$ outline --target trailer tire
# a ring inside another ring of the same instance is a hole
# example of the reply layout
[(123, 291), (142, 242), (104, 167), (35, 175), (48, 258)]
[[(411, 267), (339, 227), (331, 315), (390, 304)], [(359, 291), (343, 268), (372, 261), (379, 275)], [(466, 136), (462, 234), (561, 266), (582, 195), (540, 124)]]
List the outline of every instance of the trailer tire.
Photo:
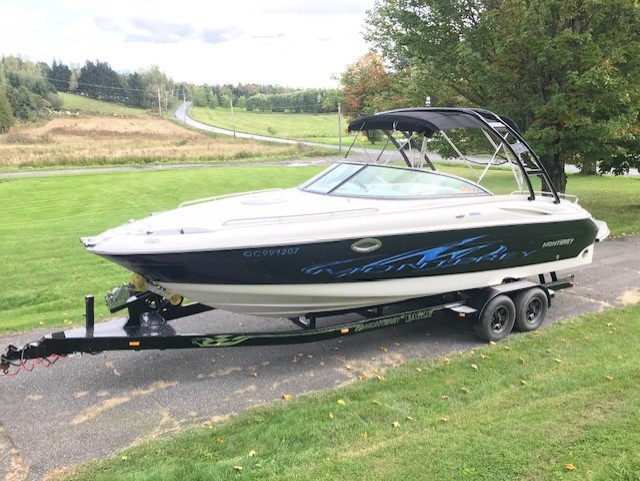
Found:
[(515, 323), (516, 311), (514, 303), (507, 295), (501, 294), (490, 300), (484, 307), (476, 327), (477, 333), (480, 338), (486, 341), (497, 341), (501, 340), (511, 332)]
[(538, 287), (534, 287), (517, 293), (514, 297), (514, 301), (516, 308), (515, 328), (519, 331), (526, 332), (532, 331), (538, 329), (543, 323), (547, 313), (549, 304), (547, 295), (544, 290)]

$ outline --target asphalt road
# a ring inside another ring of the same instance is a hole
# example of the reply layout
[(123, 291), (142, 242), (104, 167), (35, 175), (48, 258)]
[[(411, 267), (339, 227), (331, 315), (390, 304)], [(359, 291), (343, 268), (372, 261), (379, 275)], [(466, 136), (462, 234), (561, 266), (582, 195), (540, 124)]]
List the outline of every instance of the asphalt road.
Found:
[[(192, 102), (188, 101), (180, 105), (173, 113), (173, 117), (177, 120), (191, 127), (206, 131), (223, 135), (233, 136), (239, 138), (244, 138), (278, 143), (291, 144), (300, 144), (310, 146), (339, 150), (340, 146), (336, 145), (326, 144), (266, 136), (242, 132), (238, 132), (213, 126), (197, 121), (188, 115), (188, 109), (192, 106)], [(344, 139), (347, 145), (343, 146), (345, 152), (352, 140), (350, 135)], [(356, 149), (359, 151), (362, 149)]]
[[(252, 348), (248, 347), (182, 351), (106, 353), (61, 361), (49, 369), (38, 367), (32, 372), (0, 379), (0, 480), (42, 479), (48, 472), (91, 459), (107, 456), (130, 445), (212, 420), (218, 420), (251, 407), (277, 401), (286, 393), (297, 394), (339, 386), (407, 361), (470, 348), (482, 344), (474, 335), (472, 323), (448, 315), (440, 315), (422, 323), (386, 329), (337, 340), (293, 346)], [(555, 322), (582, 313), (640, 301), (640, 234), (606, 241), (596, 246), (595, 263), (576, 272), (577, 287), (558, 293), (546, 322)], [(181, 332), (228, 331), (289, 328), (289, 321), (253, 318), (214, 311), (174, 322)], [(0, 338), (0, 346), (22, 343), (39, 338), (43, 332)]]
[[(300, 144), (304, 145), (338, 150), (339, 146), (335, 145), (296, 140), (266, 136), (242, 132), (238, 132), (213, 126), (197, 121), (188, 115), (188, 111), (194, 102), (189, 101), (183, 103), (174, 110), (173, 114), (173, 118), (194, 128), (214, 133), (242, 138), (258, 140), (278, 143), (293, 144)], [(355, 154), (362, 154), (377, 155), (381, 150), (369, 146), (365, 148), (355, 146), (351, 148), (351, 152)], [(344, 136), (342, 149), (345, 153), (353, 141), (352, 135), (349, 134)], [(576, 173), (581, 170), (574, 165), (566, 164), (564, 170), (568, 173)], [(635, 176), (640, 176), (640, 171), (637, 169), (631, 169), (628, 175)], [(441, 161), (438, 155), (432, 152), (430, 154), (432, 161), (437, 162)], [(448, 159), (447, 162), (462, 163), (460, 159)]]

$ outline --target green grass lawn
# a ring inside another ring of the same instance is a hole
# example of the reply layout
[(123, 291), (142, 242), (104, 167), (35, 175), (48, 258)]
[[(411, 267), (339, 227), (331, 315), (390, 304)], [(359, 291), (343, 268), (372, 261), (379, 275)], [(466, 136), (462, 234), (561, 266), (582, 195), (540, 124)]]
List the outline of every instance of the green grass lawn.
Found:
[[(334, 144), (338, 145), (338, 113), (315, 114), (307, 113), (275, 112), (267, 112), (247, 111), (243, 109), (234, 109), (235, 125), (236, 131), (245, 132), (269, 136)], [(203, 123), (231, 130), (232, 126), (231, 110), (220, 107), (215, 109), (192, 107), (189, 113), (193, 118)], [(352, 141), (351, 135), (343, 134), (343, 145), (348, 144)], [(348, 122), (343, 117), (342, 128), (346, 129)]]
[[(78, 240), (82, 236), (94, 235), (134, 218), (144, 217), (150, 212), (173, 208), (183, 201), (215, 195), (274, 187), (286, 187), (299, 184), (319, 171), (323, 167), (263, 167), (192, 169), (167, 171), (28, 178), (0, 181), (0, 202), (3, 206), (3, 227), (0, 231), (0, 249), (4, 254), (0, 280), (0, 332), (31, 329), (39, 325), (56, 326), (82, 322), (83, 295), (91, 293), (97, 296), (97, 313), (103, 317), (108, 313), (100, 299), (111, 287), (128, 280), (130, 274), (121, 268), (86, 252)], [(614, 234), (640, 232), (640, 178), (586, 177), (571, 175), (569, 181), (569, 192), (579, 194), (582, 202), (597, 218), (607, 221)], [(498, 172), (488, 179), (488, 187), (498, 192), (512, 191), (510, 173)], [(453, 173), (466, 174), (465, 168), (455, 166), (445, 169)]]
[(134, 108), (113, 102), (106, 102), (79, 95), (60, 92), (59, 95), (63, 102), (63, 110), (76, 111), (85, 114), (99, 114), (127, 116), (139, 116), (148, 114), (146, 110)]
[(246, 412), (221, 424), (191, 429), (163, 440), (150, 442), (127, 450), (107, 460), (88, 463), (64, 478), (71, 480), (231, 480), (244, 479), (277, 480), (488, 480), (640, 480), (640, 399), (638, 395), (640, 339), (640, 305), (585, 316), (531, 333), (513, 336), (501, 343), (429, 360), (414, 361), (373, 378), (340, 389), (303, 396)]
[(175, 208), (183, 201), (221, 194), (275, 187), (286, 187), (299, 184), (319, 171), (318, 167), (266, 167), (196, 169), (169, 171), (59, 176), (10, 180), (0, 180), (0, 202), (3, 206), (3, 227), (0, 231), (0, 249), (4, 252), (0, 278), (0, 332), (29, 329), (42, 325), (53, 326), (82, 322), (83, 295), (91, 293), (96, 295), (97, 314), (102, 317), (108, 313), (101, 298), (112, 287), (128, 280), (130, 274), (122, 268), (86, 252), (78, 237), (96, 234), (134, 218), (144, 217), (151, 212)]

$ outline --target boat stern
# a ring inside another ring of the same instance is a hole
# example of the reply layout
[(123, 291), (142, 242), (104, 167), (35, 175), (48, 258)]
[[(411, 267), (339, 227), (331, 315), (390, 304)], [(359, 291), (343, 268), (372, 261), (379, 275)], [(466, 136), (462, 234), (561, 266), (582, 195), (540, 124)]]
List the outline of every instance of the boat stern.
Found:
[(606, 222), (599, 220), (593, 219), (594, 223), (595, 223), (598, 230), (596, 236), (596, 242), (601, 242), (607, 238), (610, 234), (610, 230)]

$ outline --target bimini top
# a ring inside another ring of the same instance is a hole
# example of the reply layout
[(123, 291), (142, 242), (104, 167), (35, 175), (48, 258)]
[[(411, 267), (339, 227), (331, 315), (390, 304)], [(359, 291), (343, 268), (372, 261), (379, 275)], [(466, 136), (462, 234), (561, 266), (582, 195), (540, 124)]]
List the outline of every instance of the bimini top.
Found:
[(383, 112), (359, 118), (349, 123), (349, 132), (356, 131), (377, 129), (390, 131), (395, 130), (416, 132), (424, 134), (428, 137), (442, 130), (457, 128), (485, 128), (483, 120), (498, 130), (506, 125), (520, 134), (518, 126), (514, 121), (506, 117), (501, 117), (487, 110), (470, 108), (409, 108)]

